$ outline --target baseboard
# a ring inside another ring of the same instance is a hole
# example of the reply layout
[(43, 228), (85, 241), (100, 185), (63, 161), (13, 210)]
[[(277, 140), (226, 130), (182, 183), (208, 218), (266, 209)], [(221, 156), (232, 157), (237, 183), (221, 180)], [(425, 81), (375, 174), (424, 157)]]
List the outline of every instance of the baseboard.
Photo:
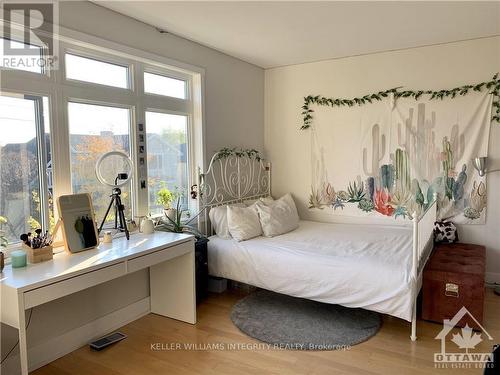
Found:
[(486, 272), (485, 277), (486, 282), (489, 283), (496, 283), (500, 284), (500, 273), (490, 272)]
[[(77, 328), (64, 334), (41, 343), (36, 346), (29, 348), (28, 352), (29, 364), (29, 371), (33, 371), (81, 347), (86, 345), (91, 341), (123, 326), (149, 313), (150, 311), (150, 296), (111, 313), (87, 324)], [(2, 366), (2, 373), (9, 374), (20, 374), (20, 367), (19, 354), (9, 358)]]

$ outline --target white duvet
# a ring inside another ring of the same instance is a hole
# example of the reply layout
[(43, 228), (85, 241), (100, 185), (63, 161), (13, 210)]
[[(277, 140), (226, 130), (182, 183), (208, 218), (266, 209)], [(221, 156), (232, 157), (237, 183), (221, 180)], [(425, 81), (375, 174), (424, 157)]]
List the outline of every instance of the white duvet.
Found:
[(286, 234), (271, 238), (259, 237), (242, 242), (211, 236), (208, 245), (208, 255), (209, 273), (214, 276), (235, 280), (280, 293), (327, 303), (338, 304), (348, 307), (359, 307), (398, 317), (410, 321), (413, 301), (412, 289), (412, 281), (410, 277), (412, 252), (412, 231), (409, 227), (366, 225), (336, 224), (301, 221), (298, 229)]

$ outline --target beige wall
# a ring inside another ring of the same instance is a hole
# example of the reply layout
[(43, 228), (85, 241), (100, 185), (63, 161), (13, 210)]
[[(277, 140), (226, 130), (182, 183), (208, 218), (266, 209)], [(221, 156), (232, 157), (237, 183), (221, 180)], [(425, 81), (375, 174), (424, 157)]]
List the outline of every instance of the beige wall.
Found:
[[(60, 22), (63, 27), (67, 28), (200, 67), (205, 68), (205, 153), (208, 158), (213, 152), (225, 146), (237, 146), (263, 149), (264, 93), (264, 71), (260, 68), (203, 46), (169, 34), (161, 34), (152, 27), (88, 2), (60, 2)], [(149, 295), (148, 271), (144, 270), (134, 274), (33, 309), (33, 318), (28, 331), (28, 339), (30, 347), (82, 326), (114, 311), (141, 300)], [(3, 325), (1, 335), (1, 352), (3, 357), (17, 340), (17, 331)], [(11, 355), (15, 356), (18, 352), (17, 348)]]
[[(297, 200), (301, 217), (319, 220), (333, 219), (329, 216), (311, 212), (307, 209), (307, 201), (310, 190), (310, 138), (307, 131), (300, 131), (301, 121), (301, 108), (304, 96), (317, 94), (329, 97), (351, 97), (399, 86), (417, 89), (442, 89), (491, 79), (493, 74), (500, 71), (500, 37), (495, 37), (464, 42), (367, 55), (277, 68), (266, 70), (265, 79), (265, 152), (273, 164), (273, 194), (280, 195), (290, 191)], [(500, 188), (500, 172), (488, 176), (488, 194), (487, 221), (486, 225), (461, 226), (460, 231), (462, 241), (482, 244), (487, 246), (487, 280), (500, 282), (500, 202), (498, 195)], [(500, 168), (500, 124), (494, 124), (491, 129), (489, 155), (493, 167)]]

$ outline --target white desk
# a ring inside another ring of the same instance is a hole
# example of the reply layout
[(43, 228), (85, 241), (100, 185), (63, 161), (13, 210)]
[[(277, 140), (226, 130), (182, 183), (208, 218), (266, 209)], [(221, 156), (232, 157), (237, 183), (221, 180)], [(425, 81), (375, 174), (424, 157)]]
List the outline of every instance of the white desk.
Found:
[(63, 252), (55, 255), (53, 260), (35, 264), (29, 264), (24, 268), (16, 269), (6, 266), (0, 276), (1, 322), (19, 329), (19, 343), (22, 375), (28, 375), (27, 343), (25, 311), (42, 304), (145, 268), (150, 268), (150, 288), (151, 312), (187, 322), (192, 324), (196, 324), (196, 307), (194, 237), (190, 235), (164, 232), (156, 232), (150, 235), (133, 234), (128, 242), (125, 238), (114, 239), (112, 244), (102, 244), (96, 249), (73, 254)]

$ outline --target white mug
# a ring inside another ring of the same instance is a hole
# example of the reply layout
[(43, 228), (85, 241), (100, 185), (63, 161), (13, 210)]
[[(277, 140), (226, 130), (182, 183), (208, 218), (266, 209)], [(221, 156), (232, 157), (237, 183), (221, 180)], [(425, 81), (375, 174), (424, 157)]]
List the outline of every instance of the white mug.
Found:
[(145, 234), (152, 234), (154, 231), (154, 224), (152, 220), (147, 218), (145, 219), (143, 219), (140, 226), (140, 231)]

